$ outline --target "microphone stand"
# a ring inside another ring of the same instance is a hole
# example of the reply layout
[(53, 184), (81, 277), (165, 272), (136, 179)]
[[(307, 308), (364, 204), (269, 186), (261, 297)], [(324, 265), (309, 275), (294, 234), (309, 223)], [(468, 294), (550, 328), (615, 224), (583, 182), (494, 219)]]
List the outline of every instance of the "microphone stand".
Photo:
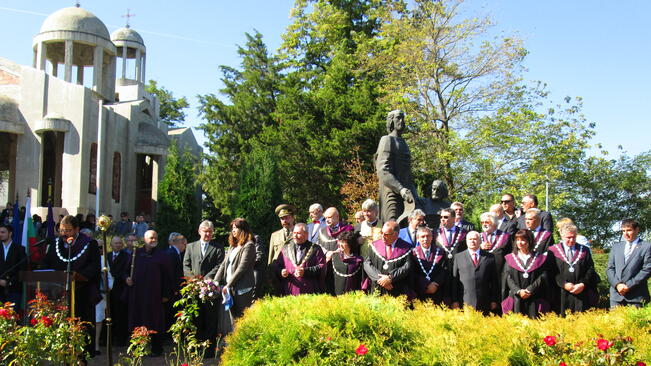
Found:
[[(72, 316), (73, 312), (72, 305), (72, 295), (70, 292), (70, 285), (71, 263), (71, 253), (72, 247), (74, 243), (74, 239), (72, 240), (65, 240), (68, 244), (68, 252), (66, 272), (66, 277), (65, 292), (67, 296), (68, 300), (69, 316)], [(67, 238), (70, 239), (72, 238)]]
[(103, 269), (102, 267), (105, 296), (106, 307), (105, 308), (106, 335), (107, 343), (107, 362), (109, 366), (113, 366), (112, 353), (112, 324), (110, 300), (109, 276), (108, 257), (108, 252), (107, 231), (111, 224), (111, 219), (104, 215), (100, 215), (98, 222), (98, 226), (102, 231), (104, 244), (103, 257)]

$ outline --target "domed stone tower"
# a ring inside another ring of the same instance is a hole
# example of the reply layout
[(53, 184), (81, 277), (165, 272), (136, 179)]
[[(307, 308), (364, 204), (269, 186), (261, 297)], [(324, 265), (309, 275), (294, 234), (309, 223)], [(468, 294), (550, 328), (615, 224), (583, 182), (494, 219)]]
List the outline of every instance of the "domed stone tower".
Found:
[(127, 25), (126, 27), (118, 29), (112, 33), (110, 37), (117, 50), (117, 61), (119, 65), (119, 70), (117, 82), (117, 86), (140, 84), (144, 84), (145, 79), (146, 48), (142, 38), (138, 33)]
[(51, 14), (43, 23), (39, 33), (33, 39), (34, 58), (33, 67), (59, 78), (62, 72), (65, 81), (89, 87), (106, 101), (113, 101), (115, 92), (116, 48), (112, 42), (108, 31), (103, 22), (94, 15), (86, 10), (78, 7), (68, 7)]

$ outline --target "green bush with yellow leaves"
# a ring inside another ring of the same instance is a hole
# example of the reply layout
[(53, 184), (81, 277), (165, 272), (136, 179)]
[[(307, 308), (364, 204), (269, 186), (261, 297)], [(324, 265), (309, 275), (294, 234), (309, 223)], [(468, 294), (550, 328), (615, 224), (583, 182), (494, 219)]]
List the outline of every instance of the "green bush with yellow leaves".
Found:
[(230, 335), (222, 359), (223, 365), (564, 365), (642, 365), (651, 359), (651, 308), (619, 308), (612, 311), (598, 310), (562, 318), (551, 314), (535, 321), (519, 315), (499, 317), (486, 317), (472, 310), (452, 310), (424, 303), (407, 304), (404, 299), (372, 296), (356, 293), (338, 297), (315, 295), (264, 299), (255, 303), (238, 323), (235, 332)]

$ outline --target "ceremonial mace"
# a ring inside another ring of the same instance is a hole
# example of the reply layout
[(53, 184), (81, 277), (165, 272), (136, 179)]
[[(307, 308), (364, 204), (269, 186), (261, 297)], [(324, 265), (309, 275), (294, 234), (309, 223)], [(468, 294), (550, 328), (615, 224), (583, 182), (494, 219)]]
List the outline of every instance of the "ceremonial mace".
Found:
[(106, 303), (105, 312), (107, 346), (107, 360), (109, 366), (113, 366), (112, 353), (112, 323), (110, 301), (109, 276), (108, 259), (108, 252), (107, 231), (111, 224), (111, 219), (105, 215), (101, 215), (98, 220), (98, 226), (102, 232), (104, 244), (103, 255), (103, 267), (102, 269), (103, 273), (104, 289), (106, 293), (105, 299)]

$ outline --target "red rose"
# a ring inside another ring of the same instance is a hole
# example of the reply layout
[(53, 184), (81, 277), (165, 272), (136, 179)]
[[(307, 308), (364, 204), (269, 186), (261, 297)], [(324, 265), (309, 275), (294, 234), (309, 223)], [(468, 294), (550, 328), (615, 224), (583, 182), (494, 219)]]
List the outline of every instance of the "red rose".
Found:
[(176, 314), (176, 317), (180, 317), (183, 316), (183, 313), (184, 312), (180, 311)]
[(646, 364), (644, 362), (640, 361), (639, 360), (636, 364), (636, 366), (646, 366)]
[(188, 363), (184, 363), (179, 366), (188, 366)]
[(600, 350), (605, 351), (613, 345), (613, 343), (608, 341), (608, 340), (602, 338), (597, 340), (597, 346)]
[(9, 311), (8, 310), (4, 308), (0, 308), (0, 317), (2, 317), (6, 319), (11, 319), (11, 315)]
[(542, 340), (549, 346), (553, 346), (557, 343), (556, 341), (556, 337), (554, 336), (547, 336)]
[(368, 352), (368, 348), (363, 344), (360, 344), (356, 350), (355, 351), (357, 355), (364, 355)]
[(53, 324), (53, 320), (51, 318), (44, 316), (41, 317), (41, 322), (45, 327), (49, 327)]
[(33, 327), (34, 326), (38, 324), (38, 319), (34, 318), (33, 317), (30, 321), (30, 323)]
[(566, 366), (568, 365), (564, 362), (560, 362), (559, 365), (560, 366)]
[(327, 336), (326, 341), (328, 341), (328, 342), (332, 340), (332, 337), (328, 337)]

